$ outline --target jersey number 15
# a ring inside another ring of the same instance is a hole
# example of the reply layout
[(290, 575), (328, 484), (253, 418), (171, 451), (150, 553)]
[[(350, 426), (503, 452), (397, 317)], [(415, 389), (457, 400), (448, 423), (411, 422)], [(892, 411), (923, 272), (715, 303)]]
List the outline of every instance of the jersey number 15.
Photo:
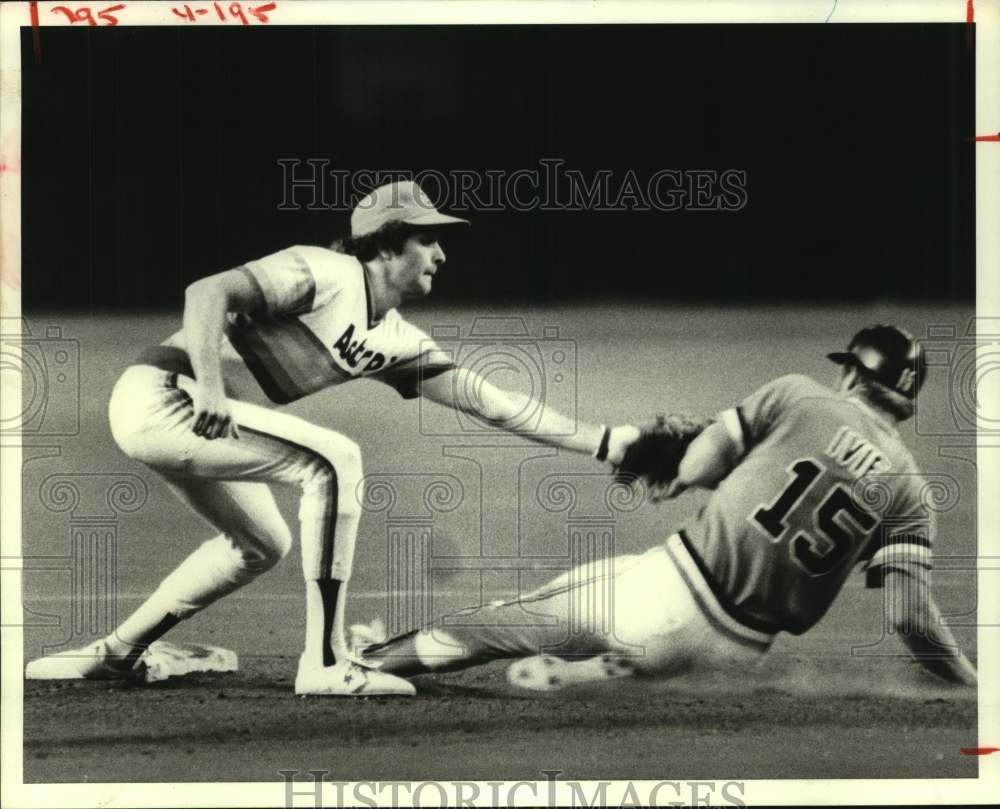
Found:
[[(851, 553), (852, 549), (869, 535), (878, 523), (878, 519), (855, 502), (843, 484), (838, 482), (832, 485), (827, 494), (811, 512), (811, 530), (797, 532), (789, 544), (789, 552), (794, 563), (811, 576), (821, 576), (831, 572)], [(777, 543), (788, 530), (790, 521), (793, 525), (803, 525), (810, 515), (801, 513), (807, 495), (817, 484), (825, 469), (815, 458), (805, 458), (797, 461), (788, 468), (791, 479), (777, 498), (769, 505), (758, 508), (751, 519)]]

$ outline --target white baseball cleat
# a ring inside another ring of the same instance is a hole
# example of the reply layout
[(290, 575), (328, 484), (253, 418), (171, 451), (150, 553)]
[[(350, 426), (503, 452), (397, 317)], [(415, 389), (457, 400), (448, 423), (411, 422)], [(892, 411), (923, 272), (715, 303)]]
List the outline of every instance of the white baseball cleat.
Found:
[(106, 641), (102, 639), (81, 649), (62, 652), (29, 662), (25, 669), (25, 680), (122, 680), (143, 682), (146, 678), (146, 663), (140, 658), (132, 667), (121, 667), (120, 660), (112, 657)]
[(598, 683), (629, 677), (634, 674), (634, 668), (618, 657), (608, 654), (577, 661), (570, 661), (549, 655), (540, 655), (518, 660), (509, 667), (507, 673), (508, 682), (515, 687), (537, 691), (554, 691), (570, 686)]
[(58, 653), (27, 663), (24, 677), (29, 680), (121, 680), (139, 683), (151, 683), (193, 673), (214, 672), (233, 672), (238, 670), (238, 659), (234, 652), (219, 647), (192, 643), (176, 644), (161, 640), (153, 642), (130, 667), (123, 667), (121, 658), (112, 657), (106, 640), (102, 639), (82, 649)]
[(304, 656), (300, 661), (295, 683), (295, 694), (300, 695), (353, 696), (415, 696), (416, 690), (412, 683), (402, 678), (362, 665), (350, 660), (341, 660), (331, 666), (319, 666), (306, 663)]

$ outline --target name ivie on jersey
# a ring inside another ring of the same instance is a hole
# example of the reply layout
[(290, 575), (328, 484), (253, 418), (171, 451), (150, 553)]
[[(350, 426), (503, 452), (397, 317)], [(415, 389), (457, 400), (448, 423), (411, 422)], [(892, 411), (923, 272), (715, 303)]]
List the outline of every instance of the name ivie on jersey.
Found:
[[(866, 581), (876, 586), (884, 565), (906, 562), (929, 567), (934, 517), (922, 506), (920, 473), (894, 426), (854, 396), (825, 387), (800, 374), (774, 379), (719, 416), (741, 459), (716, 488), (703, 508), (679, 533), (721, 603), (742, 625), (772, 634), (776, 631), (801, 633), (821, 619), (847, 577), (859, 563), (865, 565)], [(854, 482), (878, 476), (887, 496), (883, 507), (854, 498)]]
[(866, 475), (886, 473), (892, 469), (892, 465), (881, 449), (865, 439), (847, 425), (841, 425), (824, 452), (827, 456), (838, 463), (854, 477), (860, 478)]

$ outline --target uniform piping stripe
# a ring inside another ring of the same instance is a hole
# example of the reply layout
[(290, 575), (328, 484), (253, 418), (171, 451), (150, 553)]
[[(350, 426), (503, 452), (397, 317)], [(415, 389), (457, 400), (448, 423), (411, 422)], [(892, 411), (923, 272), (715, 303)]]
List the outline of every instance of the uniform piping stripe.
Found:
[(302, 275), (306, 277), (305, 288), (301, 296), (295, 301), (291, 305), (287, 313), (299, 313), (312, 311), (315, 302), (316, 286), (315, 278), (308, 264), (304, 258), (292, 249), (288, 252), (295, 262), (296, 268)]
[(270, 347), (255, 328), (229, 328), (226, 333), (230, 342), (239, 354), (258, 383), (270, 400), (278, 404), (286, 404), (304, 395), (275, 356)]
[(359, 265), (361, 269), (364, 286), (365, 298), (366, 305), (367, 325), (368, 329), (372, 329), (377, 325), (375, 319), (374, 315), (373, 294), (371, 290), (369, 282), (368, 271), (364, 264), (359, 261)]
[(918, 534), (896, 534), (886, 538), (879, 549), (880, 550), (896, 545), (910, 544), (926, 548), (931, 548), (931, 541), (925, 536)]
[(442, 374), (455, 368), (454, 363), (449, 362), (439, 365), (422, 365), (412, 366), (432, 352), (426, 352), (418, 357), (398, 363), (383, 371), (379, 372), (373, 376), (396, 389), (405, 398), (416, 398), (419, 394), (419, 385)]
[(239, 271), (247, 278), (255, 289), (259, 297), (264, 310), (268, 308), (267, 298), (259, 281), (250, 269), (245, 265), (241, 265), (236, 269)]
[(732, 607), (727, 605), (725, 598), (697, 555), (690, 546), (690, 542), (682, 530), (668, 539), (667, 544), (668, 551), (677, 548), (683, 548), (683, 553), (673, 553), (675, 560), (688, 571), (692, 580), (712, 610), (713, 615), (731, 631), (761, 643), (769, 643), (778, 630), (761, 625), (753, 626), (750, 619), (736, 616)]
[(321, 577), (330, 577), (332, 566), (336, 527), (336, 517), (338, 509), (339, 485), (336, 469), (332, 462), (321, 453), (280, 436), (250, 428), (243, 424), (238, 424), (239, 429), (243, 432), (293, 448), (315, 459), (330, 472), (331, 480), (331, 495), (327, 500), (321, 528), (322, 543), (321, 556)]
[[(388, 370), (395, 370), (399, 371), (408, 370), (416, 371), (420, 367), (419, 364), (425, 362), (434, 352), (431, 348), (416, 356), (396, 363)], [(447, 367), (454, 367), (454, 364), (449, 359)], [(427, 368), (435, 368), (440, 366), (435, 365), (433, 366), (427, 366)], [(413, 368), (416, 364), (417, 368)]]
[[(321, 570), (326, 576), (330, 575), (335, 540), (336, 522), (339, 494), (339, 483), (335, 467), (329, 459), (312, 449), (277, 435), (260, 431), (237, 422), (240, 431), (295, 449), (313, 458), (330, 471), (332, 490), (323, 519), (322, 531), (323, 543), (321, 554)], [(186, 390), (175, 388), (182, 396), (183, 406), (193, 406), (193, 400)], [(169, 386), (176, 387), (176, 376)]]
[(866, 575), (870, 577), (877, 574), (873, 572), (878, 568), (895, 563), (912, 563), (927, 568), (931, 568), (931, 542), (929, 538), (919, 533), (901, 533), (888, 536), (879, 543), (873, 544), (873, 551), (869, 552), (865, 567)]
[(422, 382), (436, 377), (450, 370), (453, 370), (456, 366), (452, 364), (436, 366), (424, 368), (420, 374), (420, 381)]
[(871, 568), (886, 564), (905, 561), (917, 563), (929, 568), (931, 567), (929, 551), (917, 545), (907, 543), (884, 548), (875, 553), (869, 562), (867, 567)]
[[(266, 307), (265, 311), (273, 315), (283, 315), (311, 311), (315, 300), (316, 284), (315, 279), (308, 265), (302, 257), (289, 249), (285, 254), (294, 262), (294, 267), (282, 280), (282, 284), (292, 284), (294, 292), (298, 297), (276, 310), (275, 304), (280, 302), (282, 296), (274, 282), (268, 275), (266, 270), (262, 270), (260, 276), (256, 275), (249, 265), (242, 265), (238, 268), (252, 278), (256, 286), (261, 290)], [(256, 265), (258, 262), (249, 262)]]
[(706, 593), (700, 589), (697, 580), (693, 579), (689, 570), (685, 568), (683, 561), (675, 556), (668, 545), (667, 549), (671, 556), (680, 575), (687, 586), (700, 610), (712, 626), (719, 632), (740, 645), (747, 646), (759, 651), (766, 651), (769, 647), (771, 639), (768, 635), (766, 641), (759, 640), (735, 630), (712, 609), (713, 605), (706, 597)]
[(290, 324), (295, 327), (295, 332), (290, 332), (303, 348), (308, 346), (310, 351), (318, 352), (325, 360), (328, 366), (342, 382), (355, 378), (337, 364), (330, 350), (317, 336), (312, 330), (298, 319), (294, 319)]
[(742, 421), (737, 409), (730, 409), (723, 412), (720, 417), (720, 420), (725, 427), (729, 436), (741, 457), (744, 454), (745, 446), (745, 435)]
[[(256, 333), (265, 347), (281, 342), (282, 361), (277, 366), (289, 381), (288, 393), (295, 398), (300, 398), (330, 384), (328, 369), (334, 371), (338, 382), (349, 381), (352, 377), (335, 364), (329, 351), (308, 327), (295, 317), (281, 321), (281, 333), (270, 340), (272, 333), (268, 323), (257, 324)], [(273, 352), (269, 350), (268, 356), (274, 356)]]
[(740, 644), (765, 652), (773, 641), (773, 636), (753, 630), (735, 621), (724, 611), (705, 582), (680, 538), (675, 534), (667, 540), (666, 547), (677, 569), (702, 612), (715, 629)]
[(739, 422), (742, 438), (741, 449), (744, 454), (751, 447), (751, 433), (750, 428), (745, 416), (742, 406), (737, 406), (735, 409)]
[[(593, 583), (603, 581), (614, 575), (614, 571), (607, 573), (596, 574), (581, 579), (573, 580), (566, 584), (546, 589), (539, 589), (529, 594), (506, 601), (499, 602), (496, 606), (510, 606), (534, 603), (556, 595), (567, 593)], [(454, 614), (458, 615), (472, 613), (482, 608), (481, 605), (460, 610)]]

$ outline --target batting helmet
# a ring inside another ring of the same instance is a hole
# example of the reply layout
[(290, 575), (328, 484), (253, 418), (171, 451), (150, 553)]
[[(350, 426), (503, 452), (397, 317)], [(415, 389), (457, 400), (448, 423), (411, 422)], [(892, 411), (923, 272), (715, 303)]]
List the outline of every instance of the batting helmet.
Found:
[(846, 352), (836, 352), (828, 354), (828, 358), (839, 364), (854, 367), (859, 373), (884, 385), (890, 389), (909, 399), (915, 398), (926, 377), (926, 362), (923, 349), (907, 331), (888, 324), (880, 324), (863, 329), (853, 337)]

